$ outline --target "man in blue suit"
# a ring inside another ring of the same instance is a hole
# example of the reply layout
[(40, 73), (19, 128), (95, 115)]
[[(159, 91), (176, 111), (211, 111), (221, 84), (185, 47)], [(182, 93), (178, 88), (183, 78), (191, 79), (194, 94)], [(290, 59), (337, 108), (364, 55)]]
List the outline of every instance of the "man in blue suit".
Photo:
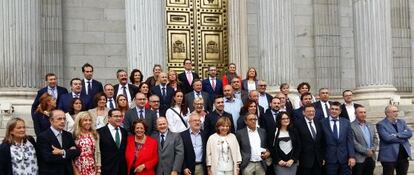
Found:
[(395, 169), (397, 174), (398, 175), (403, 175), (407, 174), (408, 167), (409, 165), (408, 158), (411, 157), (411, 146), (409, 140), (412, 136), (412, 132), (404, 120), (398, 118), (398, 106), (390, 105), (385, 108), (385, 113), (386, 117), (382, 121), (378, 122), (376, 126), (380, 139), (380, 145), (379, 150), (378, 159), (381, 163), (383, 167), (383, 175), (393, 175)]
[(40, 102), (39, 100), (42, 94), (47, 93), (51, 95), (57, 102), (61, 96), (62, 95), (68, 93), (67, 89), (63, 87), (57, 85), (57, 76), (53, 73), (47, 73), (45, 77), (45, 81), (47, 82), (47, 86), (43, 88), (38, 91), (34, 101), (32, 105), (31, 112), (32, 115), (37, 108)]
[(322, 129), (324, 134), (325, 142), (325, 149), (326, 151), (325, 156), (325, 160), (327, 175), (350, 175), (351, 173), (350, 168), (355, 165), (355, 154), (352, 130), (349, 120), (339, 117), (340, 111), (340, 102), (332, 102), (330, 106), (330, 114), (328, 118), (322, 119)]
[(208, 70), (209, 72), (209, 77), (203, 80), (202, 83), (202, 91), (206, 92), (210, 94), (210, 99), (214, 99), (214, 96), (221, 95), (223, 95), (223, 85), (221, 80), (217, 79), (216, 74), (217, 76), (217, 70), (216, 66), (209, 66)]
[(159, 115), (161, 116), (165, 116), (166, 111), (171, 105), (171, 101), (173, 97), (174, 91), (173, 87), (167, 86), (168, 81), (168, 77), (167, 73), (163, 72), (162, 71), (159, 75), (160, 84), (151, 88), (151, 94), (156, 95), (158, 96), (160, 100)]
[[(85, 63), (82, 67), (82, 71), (84, 75), (84, 79), (82, 81), (82, 89), (81, 93), (84, 94), (88, 95), (90, 97), (90, 101), (94, 101), (95, 95), (100, 92), (103, 92), (103, 88), (102, 83), (98, 81), (93, 79), (93, 73), (94, 69), (92, 65), (88, 63)], [(94, 107), (96, 106), (91, 106)]]
[(69, 110), (72, 108), (72, 102), (74, 98), (80, 98), (82, 102), (82, 110), (86, 110), (90, 109), (90, 97), (87, 95), (83, 93), (81, 93), (82, 85), (81, 79), (77, 78), (73, 78), (70, 82), (72, 92), (68, 93), (62, 95), (58, 102), (58, 109), (60, 109), (64, 111), (65, 113), (70, 111)]
[(314, 102), (314, 106), (316, 111), (316, 118), (320, 120), (324, 119), (329, 117), (329, 113), (330, 109), (331, 101), (329, 101), (329, 90), (326, 88), (320, 88), (319, 91), (319, 96), (320, 100), (316, 102)]

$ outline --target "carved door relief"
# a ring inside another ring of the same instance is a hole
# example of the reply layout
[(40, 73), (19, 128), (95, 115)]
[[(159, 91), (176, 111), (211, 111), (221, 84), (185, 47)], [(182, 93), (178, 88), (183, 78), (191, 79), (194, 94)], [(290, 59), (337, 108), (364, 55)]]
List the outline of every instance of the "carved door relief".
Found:
[(179, 72), (183, 72), (183, 60), (187, 58), (192, 60), (194, 64), (194, 71), (198, 72), (201, 77), (206, 77), (208, 66), (213, 65), (217, 66), (218, 72), (222, 73), (228, 62), (227, 17), (227, 0), (166, 0), (166, 5), (167, 37), (168, 67)]

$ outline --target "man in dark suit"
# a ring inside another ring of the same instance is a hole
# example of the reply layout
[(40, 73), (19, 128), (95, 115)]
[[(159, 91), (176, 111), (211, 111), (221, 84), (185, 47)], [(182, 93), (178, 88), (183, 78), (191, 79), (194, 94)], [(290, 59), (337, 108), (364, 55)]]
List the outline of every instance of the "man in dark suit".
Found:
[(315, 118), (315, 110), (312, 104), (308, 103), (303, 106), (302, 105), (304, 118), (299, 118), (295, 121), (294, 125), (297, 131), (299, 138), (301, 141), (301, 149), (299, 159), (300, 164), (299, 165), (297, 174), (304, 175), (318, 175), (323, 173), (322, 168), (324, 157), (323, 134), (322, 127), (320, 121)]
[(189, 118), (189, 122), (190, 128), (180, 133), (183, 141), (184, 149), (184, 154), (183, 171), (182, 171), (185, 175), (196, 174), (205, 174), (205, 170), (206, 148), (206, 143), (207, 139), (203, 130), (201, 130), (201, 122), (199, 114), (191, 114)]
[(217, 79), (217, 70), (216, 66), (209, 66), (208, 70), (209, 72), (209, 77), (203, 80), (202, 83), (202, 91), (206, 92), (210, 94), (210, 98), (214, 98), (214, 96), (219, 95), (223, 95), (223, 85), (221, 80)]
[(200, 79), (196, 79), (193, 81), (193, 85), (192, 85), (194, 90), (186, 94), (185, 95), (185, 101), (190, 111), (194, 111), (194, 109), (193, 102), (195, 98), (203, 98), (204, 102), (204, 110), (207, 111), (211, 111), (212, 107), (212, 102), (210, 99), (210, 95), (207, 93), (202, 91), (202, 82)]
[(113, 109), (117, 107), (116, 100), (114, 97), (114, 88), (112, 84), (105, 84), (104, 87), (104, 93), (107, 99), (106, 107), (110, 109)]
[(184, 148), (182, 139), (180, 134), (172, 132), (168, 130), (168, 123), (166, 117), (159, 117), (156, 121), (158, 132), (153, 132), (152, 137), (158, 141), (158, 151), (159, 159), (158, 164), (156, 170), (156, 175), (176, 175), (181, 174), (182, 167), (184, 159)]
[(329, 117), (330, 106), (331, 102), (329, 100), (329, 90), (326, 88), (323, 88), (319, 89), (319, 98), (320, 100), (314, 103), (314, 106), (316, 111), (316, 115), (317, 119), (321, 120)]
[(120, 110), (115, 108), (108, 111), (108, 124), (105, 126), (97, 130), (99, 134), (99, 143), (101, 155), (101, 165), (102, 175), (123, 175), (127, 173), (127, 170), (125, 156), (125, 151), (127, 138), (127, 134), (126, 130), (121, 127), (122, 121), (122, 114)]
[(235, 130), (232, 115), (224, 111), (224, 100), (222, 96), (216, 96), (214, 100), (214, 104), (215, 110), (206, 115), (204, 123), (204, 128), (207, 138), (216, 132), (216, 124), (219, 118), (222, 117), (227, 117), (230, 119), (231, 123), (231, 127), (230, 131), (235, 134)]
[(143, 119), (146, 125), (147, 125), (146, 134), (148, 135), (152, 133), (155, 129), (155, 122), (157, 118), (156, 113), (153, 111), (149, 109), (145, 109), (145, 105), (147, 101), (147, 99), (145, 95), (141, 93), (137, 93), (135, 97), (135, 101), (136, 107), (133, 108), (128, 110), (125, 115), (124, 122), (124, 127), (128, 133), (133, 133), (132, 125), (133, 121), (137, 120), (138, 119)]
[(332, 102), (331, 104), (329, 117), (322, 120), (322, 129), (324, 134), (324, 138), (326, 151), (325, 155), (326, 167), (327, 175), (335, 175), (339, 174), (350, 175), (351, 173), (350, 168), (355, 165), (355, 154), (352, 131), (349, 120), (344, 119), (339, 117), (340, 111), (340, 102)]
[[(103, 91), (102, 83), (98, 81), (93, 79), (93, 73), (94, 69), (92, 65), (88, 63), (85, 63), (82, 67), (82, 73), (83, 71), (84, 78), (82, 81), (82, 92), (80, 92), (87, 95), (91, 98), (90, 101), (94, 101), (95, 95), (100, 92), (104, 92)], [(91, 105), (91, 108), (93, 108), (96, 106)]]
[(114, 98), (115, 100), (118, 95), (118, 94), (122, 94), (126, 96), (129, 104), (135, 96), (135, 94), (139, 91), (137, 87), (134, 85), (128, 83), (128, 75), (126, 71), (121, 69), (117, 71), (117, 78), (119, 82), (119, 84), (114, 85)]
[(37, 108), (40, 102), (39, 100), (41, 96), (45, 93), (47, 93), (49, 94), (58, 102), (61, 95), (66, 94), (68, 93), (67, 89), (63, 87), (57, 85), (57, 79), (56, 75), (52, 73), (48, 73), (45, 77), (45, 81), (47, 82), (47, 86), (43, 88), (38, 91), (34, 101), (32, 105), (31, 112), (32, 116), (34, 113), (34, 112)]
[(259, 119), (263, 121), (262, 122), (258, 122), (263, 124), (262, 128), (266, 131), (267, 135), (267, 139), (266, 137), (267, 143), (267, 147), (270, 148), (273, 146), (273, 141), (275, 136), (276, 128), (276, 120), (277, 116), (280, 111), (280, 99), (276, 97), (274, 97), (271, 102), (270, 104), (270, 108), (264, 113), (263, 117), (262, 117)]
[(378, 159), (381, 163), (383, 167), (383, 175), (393, 175), (395, 170), (398, 175), (406, 175), (409, 166), (409, 162), (408, 160), (411, 156), (411, 146), (409, 140), (412, 136), (412, 131), (407, 125), (405, 121), (401, 119), (398, 119), (398, 115), (399, 111), (398, 107), (393, 105), (388, 105), (385, 109), (385, 115), (387, 116), (376, 125), (378, 133), (380, 140)]
[(82, 110), (89, 110), (91, 101), (89, 96), (83, 93), (81, 93), (82, 85), (82, 83), (80, 79), (78, 78), (73, 78), (70, 82), (71, 88), (71, 92), (69, 93), (63, 94), (59, 100), (58, 105), (58, 109), (60, 109), (64, 111), (65, 113), (70, 111), (70, 110), (72, 107), (72, 102), (74, 98), (80, 98), (82, 102)]
[(159, 76), (160, 84), (155, 86), (151, 89), (151, 94), (156, 95), (160, 98), (160, 105), (159, 109), (160, 113), (161, 116), (165, 116), (165, 113), (168, 108), (170, 108), (171, 104), (171, 101), (173, 97), (174, 92), (175, 92), (173, 88), (169, 86), (167, 86), (168, 80), (168, 74), (163, 72), (159, 74)]
[(258, 83), (258, 89), (257, 91), (259, 92), (258, 101), (259, 105), (263, 107), (265, 112), (268, 108), (269, 108), (271, 100), (273, 97), (269, 94), (266, 92), (267, 84), (265, 81), (261, 80), (259, 80)]
[(241, 80), (237, 77), (236, 77), (231, 80), (231, 85), (234, 91), (234, 93), (233, 91), (235, 97), (239, 99), (244, 103), (242, 104), (246, 104), (246, 101), (247, 103), (249, 97), (249, 93), (241, 88)]
[(267, 167), (266, 161), (270, 156), (270, 152), (268, 149), (266, 138), (266, 134), (265, 130), (257, 127), (256, 124), (257, 116), (254, 114), (248, 114), (245, 118), (246, 127), (236, 132), (236, 137), (238, 141), (240, 146), (240, 150), (242, 157), (242, 161), (240, 167), (242, 174), (246, 174), (265, 175)]
[(353, 175), (373, 175), (374, 173), (376, 157), (375, 153), (378, 146), (378, 138), (376, 134), (376, 130), (374, 125), (367, 121), (366, 120), (366, 109), (362, 106), (358, 106), (355, 110), (356, 120), (351, 123), (351, 127), (353, 132), (354, 140), (355, 153), (356, 163), (355, 167), (351, 170)]
[(149, 102), (151, 110), (155, 113), (156, 113), (156, 117), (159, 118), (161, 116), (166, 116), (164, 115), (160, 115), (160, 109), (159, 111), (160, 105), (160, 100), (159, 96), (155, 95), (151, 95), (149, 98)]
[(185, 59), (183, 63), (185, 68), (184, 72), (183, 72), (178, 75), (178, 79), (182, 84), (181, 88), (185, 95), (186, 94), (190, 92), (193, 91), (192, 85), (194, 80), (199, 79), (199, 75), (192, 71), (192, 61), (189, 59)]
[(351, 90), (346, 90), (342, 93), (344, 101), (344, 102), (341, 106), (341, 112), (340, 117), (348, 119), (351, 123), (352, 122), (354, 121), (356, 116), (355, 115), (355, 111), (357, 107), (362, 106), (362, 105), (355, 103), (353, 103), (352, 96), (353, 98), (353, 94)]
[(80, 155), (80, 150), (77, 149), (71, 133), (63, 130), (65, 126), (65, 113), (61, 110), (53, 110), (50, 114), (50, 118), (51, 128), (39, 134), (38, 139), (37, 137), (39, 156), (39, 174), (44, 175), (72, 175), (73, 173), (72, 161)]
[(301, 102), (301, 104), (302, 104), (304, 105), (299, 108), (295, 110), (294, 109), (293, 116), (293, 121), (298, 120), (296, 119), (300, 119), (304, 117), (303, 113), (304, 111), (304, 106), (309, 105), (309, 104), (313, 105), (312, 102), (312, 97), (311, 93), (305, 92), (307, 93), (302, 94), (300, 98)]

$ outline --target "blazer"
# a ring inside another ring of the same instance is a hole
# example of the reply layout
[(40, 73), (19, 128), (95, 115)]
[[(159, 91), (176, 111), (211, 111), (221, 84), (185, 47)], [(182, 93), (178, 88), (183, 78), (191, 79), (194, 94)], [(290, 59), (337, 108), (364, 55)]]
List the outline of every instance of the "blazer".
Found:
[[(210, 98), (210, 95), (207, 93), (202, 91), (201, 94), (204, 101), (204, 110), (206, 111), (210, 111), (212, 110), (213, 102)], [(188, 107), (190, 110), (190, 112), (194, 111), (193, 100), (194, 102), (195, 96), (194, 91), (188, 92), (190, 93), (185, 94), (185, 102)]]
[(321, 120), (324, 135), (325, 145), (326, 150), (325, 157), (325, 161), (328, 163), (338, 163), (343, 164), (347, 163), (349, 158), (354, 158), (355, 156), (354, 142), (350, 122), (347, 120), (339, 117), (339, 140), (334, 136), (330, 125), (330, 117)]
[[(144, 132), (148, 135), (155, 131), (156, 127), (156, 122), (157, 116), (155, 112), (149, 109), (145, 109), (144, 112), (144, 121), (147, 126), (146, 132)], [(132, 124), (135, 120), (139, 119), (138, 112), (138, 108), (136, 107), (131, 109), (130, 109), (125, 113), (124, 122), (124, 127), (128, 133), (132, 134), (133, 133)]]
[(274, 140), (276, 129), (276, 122), (274, 118), (273, 114), (270, 108), (268, 109), (267, 109), (265, 114), (261, 117), (258, 119), (263, 121), (258, 123), (262, 123), (262, 125), (261, 127), (266, 131), (267, 135), (266, 139), (267, 143), (267, 147), (270, 148), (272, 145)]
[[(320, 120), (321, 120), (325, 118), (322, 107), (321, 101), (318, 101), (313, 103), (315, 110), (315, 117), (319, 119)], [(329, 104), (331, 104), (331, 101), (328, 101)]]
[(394, 128), (392, 123), (386, 118), (384, 119), (377, 123), (376, 125), (380, 141), (378, 160), (382, 162), (396, 162), (398, 157), (399, 152), (400, 144), (403, 146), (409, 157), (411, 157), (411, 145), (408, 140), (412, 137), (412, 131), (407, 125), (405, 121), (401, 119), (396, 119), (396, 124), (398, 132)]
[[(62, 110), (66, 113), (70, 111), (72, 104), (73, 97), (72, 92), (68, 92), (70, 93), (63, 94), (60, 98), (58, 103), (57, 108)], [(80, 93), (80, 98), (83, 104), (82, 107), (82, 111), (89, 110), (90, 108), (90, 97), (87, 95), (83, 93)]]
[[(4, 143), (0, 144), (0, 174), (3, 175), (13, 175), (12, 169), (11, 154), (10, 149), (11, 145), (9, 144)], [(33, 137), (29, 136), (28, 135), (27, 139), (34, 147), (36, 150), (36, 155), (32, 155), (35, 156), (37, 156), (38, 159), (39, 157), (37, 150), (37, 146), (35, 141)]]
[(157, 141), (149, 136), (146, 136), (146, 138), (145, 142), (142, 146), (140, 151), (136, 153), (136, 148), (135, 135), (129, 135), (127, 138), (127, 143), (126, 148), (125, 155), (127, 166), (127, 175), (131, 175), (131, 169), (135, 169), (137, 167), (142, 164), (145, 164), (145, 167), (142, 172), (138, 173), (134, 173), (137, 175), (155, 175), (155, 166), (157, 165), (158, 159), (158, 149)]
[[(184, 169), (188, 168), (193, 174), (195, 171), (196, 162), (196, 158), (193, 145), (191, 138), (190, 129), (188, 129), (180, 133), (181, 135), (184, 147), (184, 158), (182, 172), (184, 172)], [(205, 167), (206, 151), (206, 145), (207, 139), (205, 134), (203, 130), (200, 130), (200, 136), (201, 136), (203, 152), (202, 157), (202, 162), (201, 162)]]
[[(248, 89), (248, 81), (249, 80), (246, 79), (242, 80), (241, 84), (242, 83), (241, 85), (243, 90), (250, 91), (252, 90), (250, 89)], [(258, 80), (255, 80), (255, 81), (256, 91), (258, 87)]]
[(294, 126), (296, 129), (298, 137), (301, 142), (301, 148), (300, 152), (299, 157), (300, 166), (306, 168), (311, 168), (316, 164), (317, 164), (322, 167), (322, 163), (324, 159), (324, 153), (325, 153), (323, 144), (324, 142), (324, 136), (322, 128), (320, 121), (315, 118), (314, 119), (313, 121), (315, 126), (316, 135), (315, 140), (313, 139), (310, 131), (309, 130), (308, 125), (306, 122), (305, 118), (299, 118), (301, 119), (297, 119), (294, 123)]
[[(47, 89), (48, 91), (48, 86), (45, 87), (37, 91), (37, 94), (32, 105), (31, 112), (32, 116), (40, 103), (40, 98), (42, 94), (43, 96), (43, 94), (48, 92)], [(69, 93), (67, 92), (69, 91), (65, 88), (60, 86), (56, 86), (58, 96), (56, 100), (56, 102), (58, 102), (61, 96), (61, 95)]]
[[(131, 102), (135, 97), (136, 93), (140, 92), (139, 91), (138, 87), (132, 84), (126, 84), (128, 85), (128, 89), (131, 97)], [(114, 94), (113, 99), (117, 99), (116, 98), (118, 95), (118, 91), (120, 84), (116, 84), (115, 86), (114, 84)]]
[(122, 135), (121, 140), (120, 147), (118, 148), (114, 140), (108, 127), (108, 125), (97, 130), (99, 134), (99, 140), (101, 155), (101, 162), (102, 166), (101, 167), (102, 175), (113, 175), (117, 174), (121, 175), (125, 175), (127, 171), (126, 168), (125, 152), (127, 139), (127, 134), (126, 130), (121, 127), (120, 127), (121, 137)]
[(49, 116), (46, 116), (45, 114), (37, 112), (35, 112), (32, 116), (33, 125), (36, 136), (37, 136), (44, 131), (50, 128), (50, 125)]
[[(214, 133), (214, 134), (210, 136), (207, 142), (206, 158), (206, 162), (207, 166), (211, 166), (211, 170), (214, 175), (216, 173), (216, 169), (218, 165), (219, 155), (220, 154), (219, 149), (217, 149), (220, 139), (223, 139), (216, 133)], [(236, 136), (232, 133), (230, 133), (224, 138), (228, 144), (230, 148), (231, 157), (233, 161), (234, 166), (233, 169), (233, 174), (236, 175), (239, 173), (236, 169), (237, 169), (238, 165), (242, 160), (240, 151), (240, 147), (237, 140)]]
[[(91, 99), (91, 101), (94, 101), (95, 95), (100, 92), (103, 92), (103, 88), (102, 83), (94, 79), (92, 79), (92, 91), (87, 94)], [(82, 94), (86, 94), (86, 89), (84, 88), (88, 88), (85, 85), (85, 79), (83, 79), (81, 80), (82, 84), (82, 88), (81, 92)], [(92, 107), (96, 107), (97, 106), (91, 105)]]
[(167, 109), (171, 106), (171, 102), (173, 97), (174, 92), (175, 92), (173, 88), (169, 86), (166, 85), (166, 96), (163, 98), (161, 90), (161, 86), (159, 85), (155, 86), (151, 89), (151, 94), (153, 94), (157, 95), (160, 99), (160, 105), (159, 110), (160, 116), (165, 116), (165, 113)]
[[(97, 110), (98, 109), (94, 108), (89, 110), (88, 111), (92, 118), (94, 124), (98, 124), (97, 123), (96, 121), (98, 116), (97, 115)], [(108, 122), (108, 115), (107, 115), (110, 109), (105, 107), (104, 114), (105, 112), (105, 116), (104, 120), (105, 126)]]
[[(69, 175), (73, 174), (73, 170), (72, 163), (73, 159), (80, 155), (80, 150), (76, 148), (74, 140), (71, 133), (63, 130), (62, 133), (62, 147), (57, 138), (52, 131), (49, 127), (49, 129), (39, 134), (37, 140), (38, 144), (39, 158), (39, 174), (44, 175), (54, 175), (58, 174), (65, 175)], [(61, 156), (52, 154), (52, 146), (61, 149), (65, 150), (66, 154), (64, 158)], [(74, 149), (70, 149), (73, 147)]]
[(210, 82), (210, 77), (207, 77), (209, 78), (203, 80), (202, 83), (202, 91), (206, 92), (211, 95), (210, 96), (211, 99), (214, 99), (214, 96), (221, 95), (223, 95), (223, 85), (221, 80), (219, 80), (216, 76), (216, 80), (215, 89), (213, 89), (212, 84)]
[(152, 137), (157, 141), (158, 145), (158, 153), (159, 159), (158, 164), (156, 170), (156, 174), (159, 175), (170, 174), (172, 170), (173, 171), (177, 171), (179, 175), (181, 173), (182, 167), (184, 159), (184, 148), (182, 139), (179, 133), (175, 133), (170, 131), (168, 131), (165, 139), (164, 145), (165, 146), (161, 147), (161, 137), (159, 132), (152, 133)]
[[(378, 138), (376, 134), (376, 130), (374, 125), (368, 122), (365, 123), (369, 130), (370, 134), (370, 139), (371, 147), (369, 148), (364, 138), (363, 132), (357, 120), (356, 120), (351, 123), (351, 126), (354, 139), (355, 154), (356, 162), (361, 163), (363, 163), (367, 157), (368, 148), (374, 151), (375, 152), (378, 146)], [(375, 153), (372, 158), (374, 162), (376, 159), (376, 155), (375, 156)]]
[[(341, 107), (341, 112), (339, 116), (343, 118), (345, 118), (349, 120), (350, 120), (349, 117), (349, 115), (346, 109), (345, 104), (341, 104), (340, 109)], [(355, 103), (353, 105), (355, 109), (360, 106), (362, 106), (362, 105)]]
[(235, 133), (234, 122), (233, 118), (231, 114), (224, 111), (221, 117), (220, 115), (219, 115), (216, 110), (209, 113), (205, 116), (204, 126), (204, 130), (206, 134), (207, 138), (208, 137), (212, 135), (216, 132), (216, 124), (219, 118), (222, 117), (227, 117), (229, 118), (231, 122), (231, 126), (230, 129), (231, 133)]
[[(242, 159), (242, 161), (240, 165), (240, 170), (243, 171), (243, 169), (247, 167), (247, 166), (250, 162), (251, 156), (251, 147), (249, 138), (248, 131), (247, 127), (237, 131), (236, 133), (236, 137), (240, 146), (240, 150)], [(266, 138), (266, 133), (264, 129), (260, 128), (256, 128), (258, 132), (260, 139), (261, 143), (260, 141), (261, 148), (269, 149), (268, 148)], [(268, 169), (267, 168), (267, 166), (265, 160), (263, 160), (262, 159), (261, 164), (264, 170)]]
[[(304, 109), (304, 107), (302, 106), (299, 108), (294, 110), (293, 113), (292, 117), (293, 121), (299, 120), (303, 118), (304, 118), (304, 113), (303, 115)], [(316, 116), (315, 117), (316, 119)]]
[[(288, 130), (289, 136), (291, 140), (292, 146), (291, 154), (289, 159), (295, 160), (294, 161), (295, 163), (298, 162), (300, 154), (301, 147), (301, 143), (296, 130), (294, 127), (290, 127), (292, 128), (288, 128)], [(279, 137), (280, 130), (278, 131), (276, 131), (274, 144), (273, 144), (271, 153), (273, 161), (273, 164), (277, 164), (282, 159), (280, 156), (281, 153), (279, 151), (279, 141), (275, 140)]]
[[(182, 89), (181, 89), (184, 93), (185, 94), (189, 93), (189, 92), (193, 91), (192, 85), (192, 81), (190, 85), (189, 83), (186, 76), (186, 72), (185, 71), (181, 73), (178, 76), (178, 80), (182, 83), (181, 86)], [(196, 79), (199, 79), (198, 73), (197, 75), (194, 71), (193, 73), (192, 71), (193, 81)]]

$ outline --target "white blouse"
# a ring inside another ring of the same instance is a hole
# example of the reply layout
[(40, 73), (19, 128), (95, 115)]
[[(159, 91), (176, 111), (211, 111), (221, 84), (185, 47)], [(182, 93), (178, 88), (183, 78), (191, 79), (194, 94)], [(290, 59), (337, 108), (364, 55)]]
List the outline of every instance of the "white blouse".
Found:
[(74, 123), (75, 125), (74, 119), (76, 116), (75, 114), (73, 118), (69, 113), (66, 113), (65, 115), (66, 117), (65, 126), (64, 130), (69, 132), (72, 133), (74, 129)]
[[(188, 122), (189, 112), (185, 115), (180, 112), (180, 107), (176, 106), (172, 108), (176, 111), (175, 113), (172, 109), (168, 109), (165, 114), (168, 122), (168, 127), (170, 131), (175, 132), (181, 132), (187, 130), (189, 126)], [(187, 126), (184, 125), (183, 121), (183, 119), (186, 124)], [(178, 115), (176, 114), (179, 113), (181, 114), (181, 117)], [(182, 119), (180, 118), (182, 117)]]

